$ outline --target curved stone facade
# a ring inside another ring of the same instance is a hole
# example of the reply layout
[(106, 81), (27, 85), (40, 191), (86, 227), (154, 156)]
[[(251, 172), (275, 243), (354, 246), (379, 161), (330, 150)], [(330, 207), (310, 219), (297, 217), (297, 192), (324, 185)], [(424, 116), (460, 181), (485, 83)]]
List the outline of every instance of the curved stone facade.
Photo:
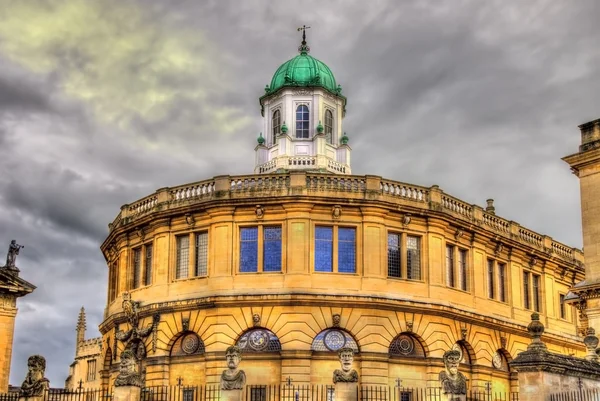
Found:
[(157, 313), (160, 317), (153, 332), (144, 339), (146, 385), (175, 385), (180, 377), (186, 385), (218, 384), (227, 347), (236, 344), (245, 351), (242, 363), (249, 384), (280, 384), (291, 378), (295, 384), (331, 384), (331, 374), (339, 365), (336, 349), (353, 344), (357, 350), (354, 363), (362, 384), (392, 384), (401, 377), (404, 386), (437, 386), (438, 373), (443, 369), (442, 354), (453, 347), (463, 352), (461, 369), (475, 390), (491, 380), (495, 392), (517, 389), (508, 362), (530, 343), (526, 329), (532, 312), (538, 308), (546, 328), (545, 341), (550, 350), (566, 354), (584, 355), (584, 347), (577, 335), (576, 310), (559, 302), (572, 283), (583, 279), (582, 253), (445, 193), (436, 186), (428, 188), (388, 180), (375, 176), (347, 176), (301, 172), (269, 175), (225, 176), (172, 188), (164, 188), (132, 204), (123, 206), (102, 246), (109, 269), (108, 302), (100, 329), (103, 337), (103, 386), (113, 386), (123, 346), (114, 333), (130, 328), (122, 303), (125, 291), (138, 303), (139, 327), (150, 327)]

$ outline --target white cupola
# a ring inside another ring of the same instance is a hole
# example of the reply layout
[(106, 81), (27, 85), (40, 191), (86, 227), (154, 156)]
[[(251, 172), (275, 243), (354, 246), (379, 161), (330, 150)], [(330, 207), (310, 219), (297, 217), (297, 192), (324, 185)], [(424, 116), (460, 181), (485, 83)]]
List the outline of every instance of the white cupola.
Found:
[(335, 78), (328, 66), (308, 54), (310, 50), (306, 43), (305, 28), (300, 28), (303, 32), (303, 39), (298, 55), (281, 65), (274, 74), (270, 85), (265, 86), (265, 93), (260, 99), (264, 135), (260, 134), (256, 148), (255, 173), (269, 173), (293, 170), (305, 170), (344, 174), (351, 174), (350, 163), (351, 149), (348, 144), (348, 139), (343, 130), (342, 122), (345, 115), (346, 98), (341, 95), (341, 86), (336, 84)]

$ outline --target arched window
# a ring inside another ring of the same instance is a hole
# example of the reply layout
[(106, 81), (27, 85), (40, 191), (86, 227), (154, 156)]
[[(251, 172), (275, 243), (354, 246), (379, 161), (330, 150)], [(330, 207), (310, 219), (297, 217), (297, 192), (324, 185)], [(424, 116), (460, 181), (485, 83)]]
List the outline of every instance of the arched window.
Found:
[(390, 356), (411, 357), (420, 358), (426, 357), (424, 348), (420, 341), (415, 337), (408, 333), (401, 333), (390, 343), (389, 352)]
[(332, 110), (326, 110), (325, 113), (325, 130), (326, 142), (331, 144), (332, 142), (333, 144), (333, 115), (331, 111)]
[(296, 111), (296, 138), (309, 138), (309, 108), (305, 105), (299, 105)]
[(272, 117), (272, 135), (269, 141), (269, 145), (275, 142), (275, 140), (280, 133), (281, 131), (281, 117), (280, 110), (275, 110)]
[(473, 349), (471, 345), (467, 341), (463, 340), (458, 340), (451, 349), (457, 350), (461, 352), (461, 356), (460, 365), (471, 365), (475, 363), (475, 354)]
[(281, 344), (279, 339), (272, 331), (262, 328), (254, 328), (243, 334), (238, 340), (236, 344), (241, 350), (244, 353), (253, 352), (251, 353), (264, 352), (277, 352), (281, 351)]
[(170, 355), (173, 356), (182, 356), (198, 354), (203, 354), (205, 351), (205, 346), (203, 342), (197, 334), (191, 331), (187, 331), (182, 333), (172, 345)]
[(494, 368), (506, 372), (510, 372), (510, 368), (509, 361), (512, 359), (507, 351), (503, 349), (498, 349), (492, 357), (492, 364)]
[(345, 331), (334, 328), (326, 329), (317, 334), (313, 340), (311, 347), (312, 351), (336, 352), (340, 349), (346, 347), (352, 348), (355, 352), (360, 352), (357, 343), (351, 335)]

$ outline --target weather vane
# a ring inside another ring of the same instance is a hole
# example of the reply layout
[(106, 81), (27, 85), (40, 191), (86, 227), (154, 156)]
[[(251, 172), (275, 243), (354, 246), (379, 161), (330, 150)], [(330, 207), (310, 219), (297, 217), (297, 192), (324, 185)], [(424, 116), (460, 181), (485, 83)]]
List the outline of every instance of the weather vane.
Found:
[(298, 49), (301, 54), (307, 54), (310, 50), (309, 46), (307, 46), (306, 41), (306, 29), (312, 28), (303, 24), (303, 27), (297, 28), (297, 31), (301, 31), (303, 32), (302, 37), (302, 42)]

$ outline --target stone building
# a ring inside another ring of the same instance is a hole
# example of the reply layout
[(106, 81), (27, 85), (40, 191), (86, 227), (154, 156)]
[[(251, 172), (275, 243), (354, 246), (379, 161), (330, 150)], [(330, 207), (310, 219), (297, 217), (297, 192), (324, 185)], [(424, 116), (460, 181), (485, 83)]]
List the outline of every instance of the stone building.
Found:
[[(584, 279), (583, 253), (495, 214), (492, 200), (484, 207), (464, 202), (436, 186), (425, 187), (370, 175), (351, 175), (351, 149), (343, 128), (346, 100), (329, 67), (310, 55), (304, 40), (297, 56), (279, 66), (260, 100), (265, 135), (257, 139), (254, 174), (239, 176), (224, 175), (163, 189), (122, 207), (101, 247), (109, 269), (107, 303), (100, 329), (102, 336), (102, 386), (112, 387), (124, 347), (134, 347), (145, 372), (146, 385), (199, 385), (219, 383), (226, 347), (235, 344), (242, 348), (247, 384), (280, 384), (289, 378), (296, 384), (331, 384), (331, 373), (339, 366), (336, 351), (345, 346), (356, 350), (355, 364), (362, 384), (394, 385), (399, 378), (404, 386), (437, 386), (444, 352), (454, 347), (461, 352), (462, 368), (471, 389), (482, 389), (490, 382), (494, 391), (517, 390), (516, 377), (507, 364), (530, 343), (526, 329), (532, 312), (539, 312), (546, 329), (545, 341), (551, 352), (584, 355), (575, 308), (562, 302), (573, 284)], [(127, 343), (133, 331), (144, 334)]]
[(19, 272), (18, 268), (11, 266), (0, 267), (0, 394), (7, 392), (9, 387), (10, 367), (14, 334), (14, 329), (17, 312), (16, 302), (18, 298), (26, 295), (34, 291), (36, 287), (34, 285), (19, 277)]
[(102, 368), (102, 337), (97, 337), (85, 340), (86, 324), (86, 318), (84, 306), (82, 307), (79, 314), (76, 329), (75, 358), (69, 368), (69, 375), (65, 381), (65, 389), (69, 390), (84, 389), (95, 389), (100, 388), (100, 371)]

